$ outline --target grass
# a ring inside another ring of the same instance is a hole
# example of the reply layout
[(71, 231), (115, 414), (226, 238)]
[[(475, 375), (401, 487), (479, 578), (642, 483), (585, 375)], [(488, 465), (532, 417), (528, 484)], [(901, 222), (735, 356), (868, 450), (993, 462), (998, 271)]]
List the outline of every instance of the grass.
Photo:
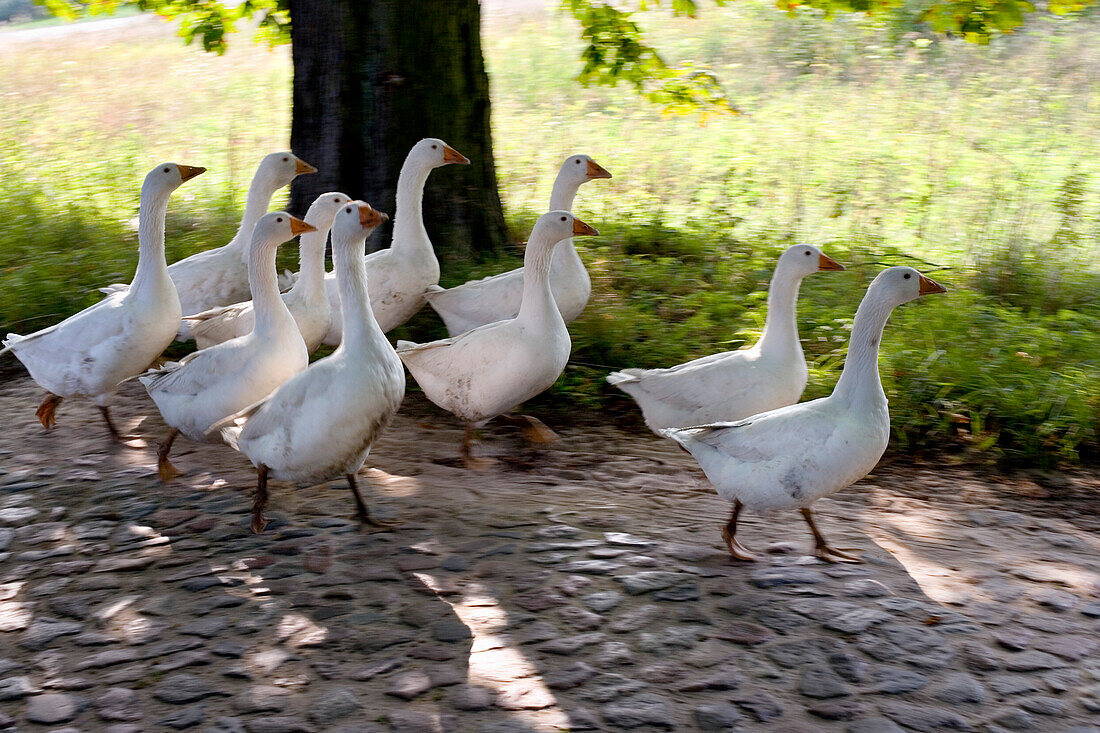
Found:
[[(662, 366), (752, 341), (763, 324), (764, 289), (777, 253), (794, 241), (813, 242), (851, 266), (851, 273), (815, 275), (805, 283), (798, 313), (812, 373), (806, 397), (826, 395), (838, 376), (852, 315), (866, 284), (884, 264), (912, 263), (948, 285), (952, 292), (900, 307), (887, 329), (881, 362), (898, 448), (957, 452), (965, 459), (1054, 464), (1100, 458), (1100, 251), (1100, 163), (1092, 154), (1100, 142), (1100, 31), (1092, 21), (1043, 20), (992, 48), (926, 41), (902, 23), (873, 24), (856, 16), (832, 21), (782, 15), (755, 0), (747, 0), (691, 20), (639, 15), (671, 62), (689, 59), (714, 66), (744, 115), (707, 118), (667, 117), (624, 89), (580, 88), (570, 78), (578, 71), (576, 29), (561, 16), (486, 16), (485, 47), (494, 89), (494, 142), (508, 218), (515, 231), (526, 232), (546, 202), (555, 168), (569, 153), (588, 152), (616, 176), (583, 187), (575, 211), (605, 234), (580, 241), (596, 287), (593, 302), (573, 327), (574, 362), (541, 407), (586, 405), (623, 418), (637, 412), (601, 379), (609, 367)], [(151, 21), (118, 42), (76, 36), (47, 45), (8, 43), (0, 65), (0, 166), (0, 325), (29, 332), (95, 301), (94, 286), (127, 278), (133, 267), (138, 184), (151, 163), (164, 158), (206, 166), (211, 170), (175, 194), (169, 215), (169, 259), (229, 240), (253, 165), (264, 153), (288, 146), (290, 55), (240, 42), (222, 59), (185, 46)], [(518, 263), (518, 252), (505, 261), (443, 272), (445, 286)], [(409, 328), (420, 334), (439, 328), (431, 313), (422, 313)]]

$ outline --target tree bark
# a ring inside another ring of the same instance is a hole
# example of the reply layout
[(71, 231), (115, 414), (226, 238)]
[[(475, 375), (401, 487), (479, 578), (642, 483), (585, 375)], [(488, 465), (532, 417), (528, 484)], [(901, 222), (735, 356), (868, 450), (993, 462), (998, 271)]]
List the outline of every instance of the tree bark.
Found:
[[(480, 259), (501, 252), (509, 240), (497, 186), (491, 139), (489, 85), (480, 45), (479, 0), (290, 0), (294, 78), (291, 144), (295, 153), (318, 168), (318, 173), (296, 178), (291, 191), (290, 212), (302, 215), (319, 193), (340, 190), (392, 215), (399, 170), (410, 147), (424, 137), (438, 137), (471, 159), (470, 166), (448, 166), (430, 175), (424, 197), (425, 225), (441, 260)], [(391, 229), (389, 225), (376, 236), (376, 241), (389, 242)]]

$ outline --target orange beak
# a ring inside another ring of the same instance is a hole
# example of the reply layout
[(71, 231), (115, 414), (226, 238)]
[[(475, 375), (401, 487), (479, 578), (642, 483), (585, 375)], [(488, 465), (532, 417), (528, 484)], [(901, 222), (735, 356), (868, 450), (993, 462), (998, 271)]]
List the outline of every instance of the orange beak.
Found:
[(444, 154), (443, 158), (445, 163), (450, 163), (467, 165), (470, 164), (470, 160), (454, 149), (447, 145), (444, 145)]
[(316, 173), (317, 169), (308, 163), (300, 159), (296, 159), (296, 175)]
[(205, 167), (200, 167), (177, 164), (182, 181), (186, 181), (199, 175), (206, 171)]
[(317, 228), (304, 221), (292, 216), (290, 218), (290, 224), (291, 230), (294, 235), (302, 234), (303, 233), (317, 231)]
[(919, 275), (919, 282), (920, 286), (919, 291), (919, 295), (924, 296), (922, 295), (947, 292), (947, 289), (942, 285), (928, 278), (923, 275)]
[(835, 260), (824, 254), (819, 255), (819, 271), (843, 271), (847, 269), (844, 266)]
[(601, 166), (590, 159), (587, 161), (587, 175), (588, 179), (609, 179), (613, 177), (608, 171)]
[(373, 228), (381, 224), (389, 219), (388, 215), (374, 209), (368, 204), (359, 205), (359, 218), (361, 226), (365, 228)]
[(577, 218), (574, 218), (573, 230), (573, 234), (578, 236), (593, 235), (599, 235), (599, 231)]

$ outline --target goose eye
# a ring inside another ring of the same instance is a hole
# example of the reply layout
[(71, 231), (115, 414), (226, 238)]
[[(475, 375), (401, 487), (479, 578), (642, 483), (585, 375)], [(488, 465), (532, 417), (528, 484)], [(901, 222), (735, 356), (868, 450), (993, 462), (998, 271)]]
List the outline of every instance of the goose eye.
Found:
[(353, 208), (349, 207), (346, 209), (346, 213), (351, 213), (352, 211), (352, 209)]
[(283, 221), (284, 220), (280, 217), (276, 219), (277, 223), (282, 223)]
[(904, 275), (904, 279), (911, 279), (911, 274), (909, 273), (905, 273)]
[(289, 162), (289, 158), (288, 157), (284, 157), (283, 160), (283, 162)]
[(567, 221), (566, 220), (566, 217), (562, 216), (560, 220), (563, 222)]
[(807, 250), (804, 254), (807, 256), (810, 256), (811, 254), (811, 252)]
[(170, 168), (167, 167), (163, 169), (165, 173), (169, 173), (170, 172)]
[(435, 144), (434, 144), (431, 146), (433, 150), (437, 149), (439, 147)]
[(578, 158), (575, 162), (576, 164), (580, 164), (581, 162), (580, 158), (579, 160)]

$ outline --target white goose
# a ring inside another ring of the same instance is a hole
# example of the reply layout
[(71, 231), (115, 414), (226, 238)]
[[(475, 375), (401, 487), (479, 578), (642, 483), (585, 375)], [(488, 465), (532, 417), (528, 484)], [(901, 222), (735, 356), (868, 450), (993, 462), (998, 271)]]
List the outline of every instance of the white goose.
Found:
[[(325, 266), (324, 262), (326, 241), (336, 213), (351, 200), (347, 195), (337, 192), (329, 192), (318, 197), (308, 210), (304, 220), (317, 230), (301, 234), (299, 245), (299, 272), (292, 288), (281, 296), (301, 331), (308, 353), (313, 353), (320, 345), (331, 324), (331, 307), (324, 290)], [(213, 309), (183, 318), (191, 323), (190, 328), (199, 350), (250, 333), (254, 324), (254, 312), (251, 300)]]
[(912, 268), (901, 266), (886, 269), (871, 283), (855, 315), (846, 362), (841, 376), (831, 396), (758, 414), (740, 421), (662, 430), (662, 434), (676, 441), (693, 455), (721, 497), (733, 502), (732, 512), (722, 534), (732, 557), (745, 560), (758, 559), (735, 538), (738, 515), (744, 507), (760, 511), (783, 508), (799, 508), (814, 536), (816, 557), (829, 562), (859, 562), (858, 558), (829, 546), (816, 526), (809, 505), (856, 482), (874, 468), (888, 444), (890, 425), (887, 400), (881, 385), (877, 363), (879, 344), (888, 318), (894, 307), (923, 295), (945, 292), (945, 288)]
[[(523, 290), (523, 267), (447, 289), (432, 286), (427, 294), (427, 301), (443, 320), (450, 335), (454, 336), (484, 324), (515, 317), (519, 311)], [(555, 248), (550, 271), (550, 280), (555, 300), (567, 325), (583, 312), (591, 293), (591, 282), (584, 264), (570, 239)], [(572, 155), (563, 163), (552, 189), (549, 210), (571, 211), (574, 199), (581, 185), (591, 180), (612, 178), (611, 174), (586, 155)]]
[(359, 200), (339, 211), (333, 229), (333, 254), (347, 328), (343, 341), (332, 355), (320, 360), (278, 388), (265, 399), (214, 425), (210, 433), (219, 433), (227, 443), (246, 455), (259, 470), (251, 527), (256, 534), (263, 530), (268, 478), (313, 484), (344, 475), (354, 496), (359, 519), (381, 529), (396, 524), (373, 518), (358, 491), (355, 475), (363, 465), (373, 443), (401, 405), (406, 381), (401, 363), (374, 318), (371, 309), (363, 252), (365, 237), (387, 217)]
[(308, 354), (295, 322), (279, 293), (275, 269), (276, 250), (280, 244), (301, 233), (315, 230), (312, 226), (283, 212), (273, 212), (262, 217), (255, 227), (250, 248), (248, 272), (255, 310), (255, 326), (251, 333), (190, 354), (176, 363), (170, 363), (139, 378), (171, 429), (158, 450), (158, 474), (164, 482), (180, 474), (167, 458), (173, 442), (180, 432), (194, 441), (204, 441), (211, 425), (266, 396), (278, 386), (308, 366)]
[[(405, 159), (398, 178), (392, 241), (390, 248), (374, 252), (365, 257), (372, 307), (375, 319), (384, 333), (403, 324), (423, 306), (425, 290), (439, 280), (439, 264), (424, 224), (422, 206), (424, 187), (431, 170), (451, 163), (469, 164), (469, 160), (438, 138), (426, 138), (414, 145)], [(325, 287), (332, 310), (332, 325), (323, 343), (335, 346), (340, 343), (342, 328), (339, 288), (334, 273), (325, 277)]]
[[(118, 385), (126, 379), (142, 372), (173, 341), (181, 314), (180, 304), (165, 262), (164, 237), (166, 212), (170, 194), (184, 182), (204, 172), (205, 168), (167, 163), (156, 166), (145, 178), (141, 192), (138, 235), (139, 247), (138, 263), (132, 282), (121, 292), (110, 295), (94, 305), (53, 326), (27, 336), (8, 334), (0, 354), (10, 349), (26, 367), (33, 379), (48, 391), (36, 414), (46, 429), (53, 427), (57, 405), (66, 397), (81, 396), (91, 398), (100, 410), (113, 439), (120, 442), (122, 438), (110, 419), (108, 405)], [(141, 446), (140, 441), (133, 441), (131, 447)]]
[[(254, 226), (267, 211), (272, 197), (277, 190), (289, 184), (297, 175), (316, 172), (315, 168), (288, 152), (268, 154), (261, 162), (252, 180), (248, 191), (245, 210), (238, 229), (232, 240), (224, 246), (200, 252), (170, 265), (168, 271), (177, 289), (183, 315), (190, 315), (212, 308), (238, 302), (248, 298), (249, 290), (247, 258)], [(126, 284), (115, 284), (100, 289), (107, 293), (125, 290)], [(189, 323), (183, 322), (179, 327), (179, 338), (189, 338)]]
[(641, 408), (648, 427), (655, 432), (668, 427), (690, 426), (740, 419), (797, 402), (805, 387), (808, 375), (797, 327), (796, 306), (800, 284), (805, 276), (823, 270), (845, 270), (843, 266), (811, 245), (794, 245), (779, 257), (768, 291), (768, 307), (764, 330), (758, 342), (751, 348), (714, 354), (665, 369), (626, 369), (608, 374), (607, 381), (630, 395)]
[(562, 372), (568, 360), (571, 344), (567, 328), (554, 300), (549, 281), (551, 258), (556, 244), (574, 235), (596, 235), (598, 231), (564, 211), (553, 211), (541, 216), (535, 224), (525, 251), (523, 300), (516, 318), (487, 324), (455, 337), (420, 345), (404, 341), (398, 342), (397, 352), (428, 398), (435, 404), (468, 423), (461, 455), (468, 466), (476, 466), (469, 453), (473, 429), (551, 387)]

